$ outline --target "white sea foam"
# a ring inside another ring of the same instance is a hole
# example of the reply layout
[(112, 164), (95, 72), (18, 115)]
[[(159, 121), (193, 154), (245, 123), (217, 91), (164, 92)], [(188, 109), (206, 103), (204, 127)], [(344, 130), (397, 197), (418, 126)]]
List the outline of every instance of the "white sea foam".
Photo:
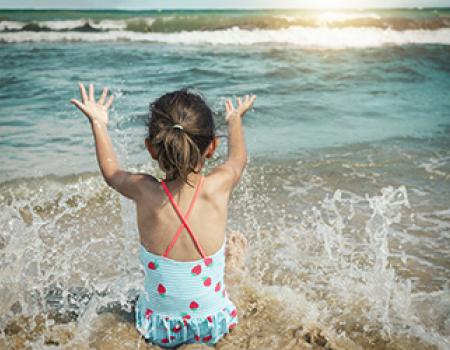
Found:
[(56, 20), (49, 21), (45, 21), (35, 22), (41, 27), (45, 27), (54, 30), (58, 30), (73, 29), (84, 25), (89, 22), (88, 21), (81, 19), (77, 19), (79, 20), (72, 20), (54, 21)]
[(0, 30), (2, 31), (6, 29), (19, 30), (26, 24), (25, 22), (11, 21), (0, 21)]
[(277, 30), (243, 30), (236, 27), (228, 30), (179, 32), (175, 33), (142, 33), (126, 31), (92, 32), (28, 32), (24, 31), (0, 33), (0, 42), (10, 43), (33, 42), (78, 41), (86, 42), (119, 41), (153, 42), (175, 44), (189, 44), (194, 45), (198, 44), (217, 45), (248, 45), (274, 43), (272, 44), (289, 44), (312, 48), (322, 48), (375, 47), (387, 45), (426, 44), (437, 44), (450, 45), (450, 28), (434, 30), (417, 30), (397, 31), (388, 29), (370, 28), (329, 28), (293, 27)]
[(104, 30), (125, 30), (127, 26), (127, 22), (124, 20), (102, 20), (97, 22), (90, 20), (82, 19), (77, 20), (49, 21), (45, 21), (35, 22), (41, 27), (46, 27), (52, 30), (68, 30), (73, 29), (84, 26), (85, 24), (89, 24), (93, 28)]
[(90, 23), (92, 27), (99, 29), (106, 30), (125, 30), (127, 26), (127, 22), (124, 20), (103, 20), (98, 23)]

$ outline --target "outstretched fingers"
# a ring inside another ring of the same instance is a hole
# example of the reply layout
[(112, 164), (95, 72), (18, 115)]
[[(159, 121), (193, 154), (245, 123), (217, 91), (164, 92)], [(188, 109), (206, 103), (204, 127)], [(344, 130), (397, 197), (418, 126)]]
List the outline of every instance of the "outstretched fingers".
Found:
[(84, 85), (84, 84), (80, 82), (79, 84), (80, 94), (82, 99), (82, 103), (86, 103), (86, 102), (88, 99)]
[(243, 102), (241, 98), (238, 98), (238, 108), (242, 114), (245, 113), (251, 108), (256, 97), (255, 95), (249, 96), (251, 95), (245, 95), (243, 99)]
[(108, 109), (109, 109), (112, 104), (114, 99), (114, 95), (110, 95), (107, 102), (106, 101), (105, 108)]
[(251, 108), (256, 98), (256, 95), (251, 95), (253, 96), (247, 95), (245, 97), (245, 101), (244, 103), (247, 110)]
[(71, 99), (71, 101), (70, 102), (75, 105), (78, 109), (84, 113), (86, 113), (85, 105), (79, 101), (75, 99)]
[(227, 99), (225, 102), (225, 106), (227, 114), (233, 111), (234, 108), (232, 103), (231, 99)]
[(226, 113), (228, 117), (228, 115), (233, 112), (237, 112), (239, 115), (243, 116), (252, 106), (256, 98), (256, 95), (246, 95), (242, 97), (236, 97), (237, 104), (236, 109), (234, 108), (233, 103), (231, 99), (227, 99), (225, 102)]
[(108, 93), (108, 89), (109, 88), (105, 87), (104, 86), (102, 94), (99, 100), (98, 101), (99, 104), (103, 105), (105, 102), (106, 97)]
[(91, 101), (95, 101), (94, 92), (94, 88), (93, 84), (89, 84), (89, 100)]

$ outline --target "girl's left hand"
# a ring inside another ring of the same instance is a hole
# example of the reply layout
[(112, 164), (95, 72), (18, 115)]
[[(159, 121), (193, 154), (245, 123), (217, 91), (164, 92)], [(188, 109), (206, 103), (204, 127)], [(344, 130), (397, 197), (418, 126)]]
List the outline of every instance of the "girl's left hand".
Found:
[(113, 95), (110, 95), (107, 102), (105, 103), (106, 98), (109, 90), (105, 87), (101, 96), (98, 101), (95, 101), (94, 92), (94, 88), (93, 84), (89, 84), (89, 97), (86, 93), (85, 86), (81, 83), (79, 83), (80, 92), (82, 100), (82, 102), (75, 99), (71, 99), (71, 103), (73, 104), (81, 111), (86, 115), (91, 122), (97, 121), (106, 125), (108, 122), (108, 110), (112, 104), (113, 100)]

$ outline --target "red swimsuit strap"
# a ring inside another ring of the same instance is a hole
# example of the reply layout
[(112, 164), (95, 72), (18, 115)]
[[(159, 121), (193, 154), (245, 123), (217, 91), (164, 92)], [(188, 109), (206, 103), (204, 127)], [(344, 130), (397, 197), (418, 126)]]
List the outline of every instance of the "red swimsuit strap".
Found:
[(187, 220), (199, 195), (200, 189), (202, 186), (204, 178), (205, 177), (201, 176), (192, 200), (185, 216), (182, 214), (180, 209), (176, 203), (165, 182), (161, 179), (161, 184), (173, 207), (176, 212), (182, 223), (178, 229), (171, 242), (167, 248), (163, 256), (167, 257), (169, 253), (175, 244), (184, 228), (187, 230), (195, 244), (203, 259), (205, 259), (206, 255), (204, 251), (186, 220)]

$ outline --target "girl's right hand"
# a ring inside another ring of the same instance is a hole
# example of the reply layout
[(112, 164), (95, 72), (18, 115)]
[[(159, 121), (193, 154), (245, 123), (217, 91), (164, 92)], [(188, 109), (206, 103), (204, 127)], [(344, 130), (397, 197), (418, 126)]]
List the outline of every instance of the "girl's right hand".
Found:
[(238, 102), (237, 108), (234, 108), (233, 104), (231, 100), (232, 99), (227, 99), (225, 104), (226, 110), (226, 118), (225, 118), (227, 122), (235, 117), (242, 118), (248, 110), (252, 107), (254, 102), (256, 98), (256, 95), (246, 95), (243, 100), (239, 97), (237, 97), (237, 104)]
[(108, 94), (108, 89), (105, 87), (101, 96), (97, 102), (95, 99), (94, 92), (94, 88), (93, 84), (89, 84), (89, 95), (87, 95), (84, 85), (81, 83), (79, 83), (80, 93), (82, 101), (81, 102), (75, 99), (72, 99), (71, 102), (73, 104), (82, 112), (86, 115), (91, 122), (99, 122), (105, 125), (108, 123), (108, 111), (113, 101), (113, 95), (110, 95), (108, 99), (105, 104), (106, 98)]

